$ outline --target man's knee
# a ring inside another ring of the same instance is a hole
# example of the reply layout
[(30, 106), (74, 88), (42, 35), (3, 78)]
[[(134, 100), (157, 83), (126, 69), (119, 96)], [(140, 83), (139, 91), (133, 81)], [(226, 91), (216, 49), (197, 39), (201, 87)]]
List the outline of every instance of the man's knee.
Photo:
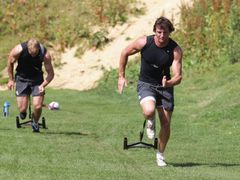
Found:
[(155, 109), (153, 108), (145, 108), (143, 111), (143, 113), (145, 117), (145, 118), (150, 119), (148, 118), (153, 118), (155, 115)]
[(42, 108), (42, 104), (37, 104), (35, 105), (34, 106), (34, 110), (37, 111), (41, 110)]
[(28, 97), (22, 96), (24, 97), (17, 97), (17, 104), (20, 112), (25, 112), (27, 110), (28, 102)]
[(155, 101), (153, 97), (149, 96), (145, 98), (140, 102), (142, 108), (143, 114), (146, 119), (149, 119), (154, 118), (155, 114)]
[(41, 110), (42, 109), (43, 97), (44, 96), (33, 96), (32, 102), (34, 110), (37, 111)]
[(24, 112), (22, 113), (27, 112), (27, 106), (19, 106), (18, 110), (19, 108), (19, 112)]

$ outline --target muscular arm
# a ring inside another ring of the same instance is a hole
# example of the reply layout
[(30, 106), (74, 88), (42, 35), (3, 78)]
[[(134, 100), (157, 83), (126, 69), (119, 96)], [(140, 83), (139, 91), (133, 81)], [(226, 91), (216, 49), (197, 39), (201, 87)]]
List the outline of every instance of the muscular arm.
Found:
[(45, 54), (44, 61), (44, 66), (47, 73), (47, 75), (43, 83), (42, 84), (43, 87), (45, 87), (53, 80), (54, 76), (54, 72), (52, 64), (52, 59), (49, 53), (48, 52)]
[(7, 64), (7, 70), (9, 78), (8, 84), (8, 88), (11, 89), (14, 87), (14, 76), (13, 74), (14, 64), (17, 60), (18, 59), (20, 54), (22, 51), (22, 47), (19, 43), (19, 45), (15, 46), (11, 51), (8, 57)]
[(145, 46), (146, 42), (146, 36), (144, 36), (137, 39), (126, 47), (126, 48), (122, 50), (120, 58), (119, 67), (119, 72), (118, 89), (120, 94), (122, 93), (124, 86), (128, 85), (127, 84), (127, 80), (125, 78), (125, 71), (128, 59), (129, 56), (137, 53)]
[(119, 77), (125, 77), (125, 70), (128, 59), (128, 56), (135, 54), (140, 51), (141, 51), (141, 50), (144, 46), (146, 43), (146, 36), (142, 36), (144, 37), (141, 37), (136, 40), (132, 43), (127, 46), (121, 53), (119, 67)]
[[(173, 75), (171, 79), (170, 80), (166, 80), (165, 83), (165, 87), (170, 87), (180, 84), (182, 79), (182, 56), (183, 54), (181, 49), (178, 45), (174, 50), (174, 59), (172, 65), (172, 69)], [(164, 78), (163, 80), (163, 87), (164, 85)]]

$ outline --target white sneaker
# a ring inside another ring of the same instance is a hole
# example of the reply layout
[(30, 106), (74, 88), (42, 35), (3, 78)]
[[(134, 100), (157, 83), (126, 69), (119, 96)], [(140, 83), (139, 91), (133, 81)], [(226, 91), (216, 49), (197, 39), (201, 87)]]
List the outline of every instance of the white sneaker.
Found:
[(151, 120), (147, 120), (147, 125), (146, 132), (149, 139), (153, 139), (155, 134), (155, 119)]
[(157, 152), (156, 157), (157, 165), (161, 167), (163, 167), (167, 165), (165, 161), (165, 159), (163, 155), (161, 153)]

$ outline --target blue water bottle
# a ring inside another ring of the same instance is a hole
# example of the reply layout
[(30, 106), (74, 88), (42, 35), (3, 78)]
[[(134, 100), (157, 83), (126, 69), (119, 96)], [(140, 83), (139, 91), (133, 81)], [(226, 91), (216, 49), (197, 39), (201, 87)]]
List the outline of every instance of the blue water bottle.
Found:
[(10, 103), (9, 102), (5, 102), (3, 108), (3, 116), (6, 117), (9, 115), (9, 111)]

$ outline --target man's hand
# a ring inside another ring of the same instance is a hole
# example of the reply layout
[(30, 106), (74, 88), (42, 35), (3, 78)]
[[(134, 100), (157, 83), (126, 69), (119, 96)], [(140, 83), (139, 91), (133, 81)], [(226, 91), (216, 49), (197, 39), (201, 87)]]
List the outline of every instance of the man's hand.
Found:
[(127, 80), (123, 77), (119, 77), (118, 82), (118, 90), (121, 95), (122, 93), (125, 85), (126, 87), (127, 85)]
[(43, 85), (40, 85), (39, 88), (39, 93), (44, 93), (45, 89)]
[(15, 85), (15, 82), (13, 80), (9, 80), (7, 86), (9, 90), (13, 90)]

